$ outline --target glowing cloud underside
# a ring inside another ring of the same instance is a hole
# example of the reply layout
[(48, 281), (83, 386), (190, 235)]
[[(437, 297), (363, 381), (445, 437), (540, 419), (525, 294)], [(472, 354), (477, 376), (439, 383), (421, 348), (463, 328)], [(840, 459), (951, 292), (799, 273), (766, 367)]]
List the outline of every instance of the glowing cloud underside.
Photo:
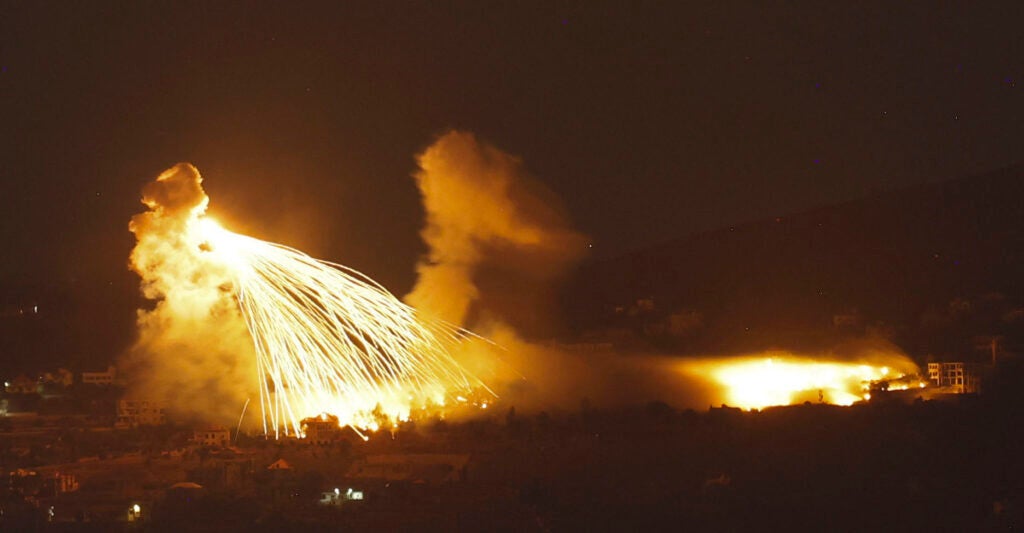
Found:
[[(207, 199), (200, 186), (201, 178), (193, 166), (182, 164), (164, 173), (151, 187), (162, 193), (145, 202), (152, 210), (133, 219), (133, 228), (140, 242), (133, 254), (133, 265), (143, 276), (151, 298), (165, 297), (182, 287), (153, 288), (172, 273), (161, 274), (168, 261), (147, 260), (144, 229), (149, 218), (175, 218), (173, 237), (160, 243), (160, 258), (189, 256), (188, 264), (223, 273), (231, 282), (210, 287), (221, 278), (193, 287), (193, 293), (230, 293), (235, 299), (254, 346), (264, 432), (301, 435), (301, 419), (324, 412), (337, 415), (341, 424), (374, 428), (376, 417), (370, 413), (379, 407), (391, 419), (406, 419), (411, 409), (431, 403), (444, 404), (447, 397), (480, 389), (490, 392), (483, 383), (465, 371), (448, 353), (455, 343), (473, 334), (459, 328), (425, 318), (364, 275), (349, 268), (310, 257), (300, 251), (228, 231), (204, 215)], [(196, 198), (189, 209), (167, 210), (159, 198), (176, 199), (181, 189)], [(189, 309), (192, 314), (203, 315), (203, 310)]]

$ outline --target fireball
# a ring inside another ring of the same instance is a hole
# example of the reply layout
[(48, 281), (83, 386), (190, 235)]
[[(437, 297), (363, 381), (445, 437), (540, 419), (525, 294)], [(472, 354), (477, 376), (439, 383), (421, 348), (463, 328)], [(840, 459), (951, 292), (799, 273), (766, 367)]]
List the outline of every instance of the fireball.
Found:
[(877, 360), (855, 362), (801, 357), (782, 352), (754, 356), (700, 360), (684, 364), (682, 370), (687, 373), (703, 377), (715, 383), (721, 390), (723, 403), (746, 409), (801, 403), (806, 401), (846, 406), (871, 397), (869, 391), (872, 382), (903, 377), (916, 371), (915, 365), (904, 356), (886, 355), (884, 363)]
[(143, 277), (146, 295), (160, 302), (151, 314), (162, 313), (159, 320), (139, 321), (149, 327), (163, 327), (185, 313), (210, 321), (231, 319), (231, 314), (211, 310), (228, 292), (244, 320), (254, 351), (264, 433), (302, 435), (301, 420), (325, 412), (337, 417), (341, 425), (376, 430), (382, 415), (394, 421), (406, 420), (411, 410), (426, 405), (443, 405), (447, 396), (490, 389), (467, 371), (448, 353), (452, 347), (474, 333), (425, 317), (365, 275), (342, 265), (315, 259), (298, 250), (229, 231), (205, 214), (208, 199), (200, 186), (201, 178), (193, 166), (182, 163), (164, 173), (145, 190), (144, 201), (151, 211), (135, 216), (131, 227), (140, 241), (132, 255), (133, 266)]

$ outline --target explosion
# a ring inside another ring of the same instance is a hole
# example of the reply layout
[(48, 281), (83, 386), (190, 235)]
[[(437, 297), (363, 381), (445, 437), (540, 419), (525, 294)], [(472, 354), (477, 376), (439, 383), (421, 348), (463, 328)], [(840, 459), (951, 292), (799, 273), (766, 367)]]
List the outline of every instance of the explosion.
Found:
[(684, 373), (705, 377), (721, 387), (725, 404), (746, 409), (801, 403), (806, 401), (848, 406), (858, 401), (870, 399), (870, 391), (873, 384), (891, 381), (899, 383), (918, 372), (917, 366), (905, 356), (893, 354), (878, 355), (861, 361), (850, 361), (801, 358), (785, 352), (770, 352), (762, 355), (735, 358), (709, 359), (684, 363), (681, 368)]
[[(381, 412), (392, 420), (405, 420), (412, 409), (432, 403), (443, 405), (449, 396), (472, 396), (479, 390), (494, 394), (448, 354), (453, 346), (473, 333), (437, 320), (427, 319), (366, 276), (345, 266), (316, 259), (294, 249), (230, 232), (205, 215), (208, 199), (202, 189), (200, 173), (189, 164), (180, 164), (160, 175), (144, 192), (143, 201), (151, 210), (134, 217), (131, 226), (139, 241), (132, 255), (132, 267), (143, 277), (144, 295), (158, 301), (156, 308), (140, 315), (142, 337), (139, 349), (154, 348), (177, 328), (171, 326), (186, 317), (189, 323), (208, 328), (202, 321), (237, 325), (240, 317), (250, 337), (250, 348), (234, 355), (237, 360), (251, 354), (255, 364), (245, 365), (257, 379), (264, 433), (302, 435), (301, 420), (314, 414), (331, 413), (342, 425), (375, 429)], [(176, 356), (162, 346), (160, 359)], [(209, 337), (198, 341), (217, 344), (218, 337)]]

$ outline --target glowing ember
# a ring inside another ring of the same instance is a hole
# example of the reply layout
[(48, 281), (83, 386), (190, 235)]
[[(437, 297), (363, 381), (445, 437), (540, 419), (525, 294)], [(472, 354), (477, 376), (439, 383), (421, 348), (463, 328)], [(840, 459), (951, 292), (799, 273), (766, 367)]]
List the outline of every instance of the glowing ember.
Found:
[(895, 358), (892, 365), (811, 360), (780, 353), (754, 357), (707, 360), (688, 363), (684, 366), (684, 372), (700, 375), (710, 379), (722, 388), (723, 403), (746, 409), (801, 403), (806, 401), (842, 405), (850, 405), (857, 401), (870, 399), (871, 382), (890, 379), (897, 380), (915, 371), (914, 364), (904, 357)]

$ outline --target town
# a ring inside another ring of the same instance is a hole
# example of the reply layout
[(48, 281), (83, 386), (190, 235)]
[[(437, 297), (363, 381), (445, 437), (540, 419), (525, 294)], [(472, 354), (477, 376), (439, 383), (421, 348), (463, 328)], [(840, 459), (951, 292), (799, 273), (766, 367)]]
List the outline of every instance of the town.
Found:
[[(810, 403), (748, 411), (722, 406), (699, 411), (677, 409), (660, 401), (610, 408), (593, 407), (585, 398), (577, 410), (518, 414), (514, 406), (499, 405), (472, 418), (452, 422), (436, 415), (385, 427), (362, 436), (326, 415), (304, 420), (305, 438), (271, 438), (227, 428), (169, 420), (160, 404), (125, 399), (114, 367), (78, 376), (59, 370), (30, 379), (22, 375), (6, 383), (0, 430), (0, 467), (4, 484), (0, 499), (0, 526), (22, 529), (73, 524), (80, 530), (187, 527), (192, 531), (275, 530), (304, 524), (316, 528), (460, 530), (492, 529), (533, 530), (652, 527), (678, 521), (700, 529), (751, 528), (768, 519), (797, 528), (827, 517), (843, 517), (868, 527), (1021, 526), (1024, 494), (1014, 480), (1024, 466), (1004, 432), (1020, 420), (1012, 402), (1021, 394), (997, 380), (986, 385), (987, 394), (958, 394), (962, 389), (929, 384), (930, 400), (913, 390), (881, 393), (849, 408)], [(939, 511), (954, 502), (970, 511), (948, 518)]]

